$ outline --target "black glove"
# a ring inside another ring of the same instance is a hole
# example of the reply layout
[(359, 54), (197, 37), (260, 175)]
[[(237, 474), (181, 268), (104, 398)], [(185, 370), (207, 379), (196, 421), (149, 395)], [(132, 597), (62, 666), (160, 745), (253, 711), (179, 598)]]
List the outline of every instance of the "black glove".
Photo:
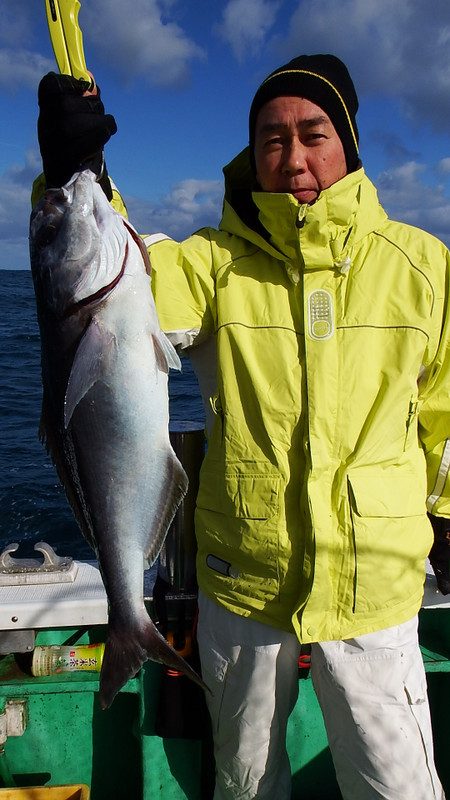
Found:
[(445, 595), (450, 594), (450, 519), (439, 517), (429, 514), (434, 533), (434, 542), (429, 555), (429, 559), (432, 567), (435, 574), (439, 590)]
[(39, 85), (38, 96), (40, 111), (38, 122), (38, 137), (47, 187), (59, 187), (64, 185), (74, 173), (83, 168), (88, 168), (97, 174), (100, 184), (110, 200), (112, 196), (111, 186), (103, 160), (103, 147), (117, 129), (114, 116), (104, 114), (104, 107), (100, 97), (100, 91), (97, 87), (97, 95), (82, 96), (90, 85), (85, 81), (76, 79), (70, 76), (50, 72), (43, 77)]

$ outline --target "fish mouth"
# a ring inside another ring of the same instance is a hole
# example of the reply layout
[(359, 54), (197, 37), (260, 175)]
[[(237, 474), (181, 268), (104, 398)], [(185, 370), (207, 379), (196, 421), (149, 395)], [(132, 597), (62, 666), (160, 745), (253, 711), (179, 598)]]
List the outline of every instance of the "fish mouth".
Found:
[(61, 320), (72, 317), (86, 308), (101, 303), (118, 284), (125, 272), (131, 243), (132, 232), (121, 217), (112, 211), (107, 199), (91, 171), (87, 170), (75, 174), (62, 188), (48, 188), (33, 212), (30, 227), (30, 255), (40, 282), (45, 288), (46, 301)]
[(47, 189), (39, 205), (32, 215), (31, 224), (31, 232), (35, 248), (42, 249), (50, 245), (56, 237), (60, 229), (69, 200), (68, 191), (63, 187), (59, 189)]
[[(93, 207), (93, 191), (92, 186), (95, 181), (95, 176), (88, 171), (79, 173), (75, 173), (72, 177), (63, 187), (57, 188), (50, 187), (46, 189), (38, 205), (33, 213), (32, 218), (35, 228), (48, 226), (51, 229), (57, 230), (59, 226), (58, 224), (70, 208), (76, 202), (78, 193), (82, 192), (83, 200), (84, 216), (87, 216)], [(41, 233), (38, 229), (32, 232), (37, 236)]]
[[(64, 186), (59, 188), (48, 187), (38, 204), (32, 211), (30, 223), (30, 230), (31, 248), (34, 253), (49, 250), (53, 247), (58, 248), (58, 257), (68, 257), (68, 250), (65, 241), (78, 239), (81, 244), (91, 241), (93, 236), (101, 237), (95, 206), (94, 193), (95, 175), (87, 170), (74, 174)], [(79, 258), (82, 259), (80, 247), (78, 247)], [(92, 235), (86, 235), (88, 230), (92, 231)], [(61, 236), (61, 242), (57, 241)]]

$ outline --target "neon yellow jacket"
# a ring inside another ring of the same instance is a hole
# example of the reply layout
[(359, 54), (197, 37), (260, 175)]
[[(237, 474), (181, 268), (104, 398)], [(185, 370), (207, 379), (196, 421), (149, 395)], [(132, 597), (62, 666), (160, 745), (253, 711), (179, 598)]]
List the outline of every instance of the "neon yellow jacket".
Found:
[(202, 470), (196, 515), (199, 585), (205, 593), (230, 610), (297, 633), (303, 642), (351, 637), (405, 621), (418, 611), (423, 591), (424, 562), (433, 541), (426, 509), (450, 517), (450, 444), (450, 335), (447, 297), (449, 253), (443, 244), (423, 231), (390, 220), (378, 202), (376, 190), (360, 168), (325, 191), (313, 206), (301, 206), (291, 195), (254, 193), (253, 202), (245, 202), (249, 176), (245, 151), (226, 170), (226, 197), (220, 230), (205, 228), (180, 244), (165, 240), (151, 247), (155, 297), (163, 329), (180, 342), (199, 344), (213, 338), (217, 348), (217, 391), (211, 399), (215, 420)]
[[(450, 380), (449, 253), (441, 242), (420, 230), (389, 220), (362, 168), (324, 191), (313, 206), (301, 206), (291, 195), (251, 193), (247, 151), (225, 169), (226, 196), (220, 230), (205, 228), (180, 244), (166, 239), (150, 246), (154, 292), (162, 327), (178, 345), (190, 347), (191, 359), (201, 367), (199, 378), (214, 417), (201, 477), (196, 514), (198, 583), (204, 592), (233, 611), (297, 633), (303, 642), (351, 637), (405, 621), (418, 611), (423, 591), (424, 563), (433, 539), (425, 510), (450, 518)], [(114, 186), (113, 206), (127, 214)], [(42, 179), (35, 181), (34, 198), (42, 194)]]

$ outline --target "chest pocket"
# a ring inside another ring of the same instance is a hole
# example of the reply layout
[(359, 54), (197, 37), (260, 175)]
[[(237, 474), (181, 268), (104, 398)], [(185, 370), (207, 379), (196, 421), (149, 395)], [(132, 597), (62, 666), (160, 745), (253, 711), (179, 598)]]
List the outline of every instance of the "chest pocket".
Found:
[(218, 328), (234, 324), (240, 324), (250, 328), (283, 328), (289, 330), (303, 330), (303, 311), (301, 303), (296, 301), (295, 296), (297, 292), (287, 274), (285, 264), (259, 252), (257, 258), (253, 252), (251, 257), (242, 257), (218, 272), (216, 285), (217, 301), (217, 320)]

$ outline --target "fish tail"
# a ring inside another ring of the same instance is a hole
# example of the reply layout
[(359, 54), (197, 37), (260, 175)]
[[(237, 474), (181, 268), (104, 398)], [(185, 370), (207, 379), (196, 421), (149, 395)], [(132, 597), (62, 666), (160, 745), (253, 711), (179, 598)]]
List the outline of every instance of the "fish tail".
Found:
[(134, 677), (144, 663), (149, 659), (181, 672), (191, 679), (202, 688), (208, 690), (206, 686), (194, 669), (173, 649), (150, 620), (136, 632), (132, 633), (125, 629), (118, 630), (110, 629), (106, 643), (100, 678), (100, 704), (103, 709), (108, 708), (119, 691), (128, 680)]

